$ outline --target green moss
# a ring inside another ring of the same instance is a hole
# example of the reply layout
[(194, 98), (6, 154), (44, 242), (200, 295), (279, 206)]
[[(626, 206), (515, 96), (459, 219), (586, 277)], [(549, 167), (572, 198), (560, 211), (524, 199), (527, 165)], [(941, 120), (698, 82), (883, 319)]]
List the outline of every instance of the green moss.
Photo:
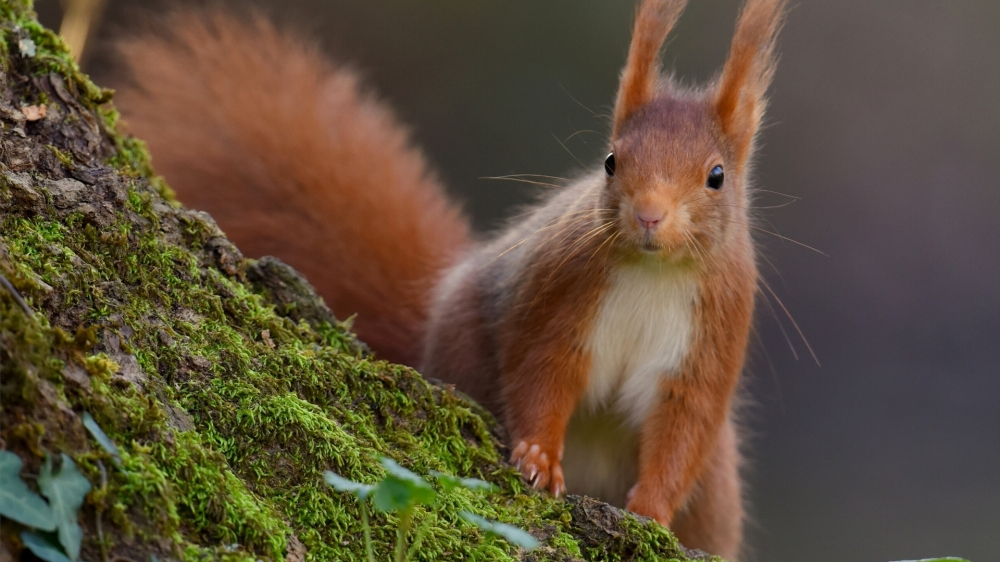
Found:
[[(34, 466), (46, 451), (68, 451), (95, 485), (83, 514), (88, 528), (83, 557), (98, 560), (100, 549), (136, 549), (182, 559), (283, 559), (293, 536), (305, 546), (308, 560), (361, 560), (360, 509), (354, 497), (336, 493), (323, 482), (322, 472), (329, 469), (356, 481), (373, 482), (384, 476), (377, 457), (390, 456), (421, 475), (433, 470), (485, 479), (499, 486), (491, 495), (459, 489), (443, 498), (437, 512), (418, 507), (414, 525), (430, 524), (418, 560), (513, 560), (520, 554), (503, 540), (485, 535), (456, 516), (461, 509), (534, 530), (547, 537), (535, 560), (559, 560), (576, 557), (605, 560), (682, 558), (675, 540), (658, 526), (631, 522), (626, 543), (586, 548), (573, 533), (568, 505), (525, 490), (518, 475), (502, 463), (488, 423), (463, 399), (427, 383), (415, 371), (359, 354), (345, 324), (313, 326), (279, 315), (273, 303), (244, 280), (240, 256), (234, 265), (219, 265), (220, 235), (213, 223), (179, 207), (165, 183), (154, 175), (144, 143), (118, 133), (118, 113), (106, 103), (111, 95), (82, 75), (58, 37), (35, 22), (29, 2), (0, 0), (2, 66), (7, 72), (62, 74), (104, 127), (111, 155), (107, 160), (127, 188), (120, 200), (95, 188), (93, 195), (114, 203), (112, 215), (96, 217), (91, 209), (56, 209), (49, 194), (40, 210), (21, 208), (12, 183), (0, 180), (0, 269), (38, 313), (27, 317), (6, 292), (0, 290), (3, 439)], [(88, 410), (121, 450), (121, 466), (114, 469), (110, 457), (87, 438), (76, 415)], [(396, 537), (393, 515), (377, 514), (372, 523), (377, 552), (388, 553)], [(68, 170), (73, 160), (45, 139), (27, 138), (41, 150), (50, 150)], [(32, 39), (37, 53), (28, 60), (18, 52), (19, 39)], [(106, 528), (103, 546), (94, 531), (98, 518)], [(74, 368), (86, 373), (87, 385), (68, 375)], [(102, 486), (101, 465), (109, 471)]]
[(72, 169), (74, 165), (72, 157), (56, 147), (50, 144), (48, 147), (61, 163), (68, 169)]

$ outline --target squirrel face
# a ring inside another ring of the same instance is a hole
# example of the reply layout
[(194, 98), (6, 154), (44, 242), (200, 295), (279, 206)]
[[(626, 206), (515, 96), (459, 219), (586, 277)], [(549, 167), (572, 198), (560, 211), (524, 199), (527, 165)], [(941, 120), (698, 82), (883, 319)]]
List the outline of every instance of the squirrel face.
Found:
[(633, 112), (621, 127), (605, 165), (606, 179), (605, 204), (615, 211), (620, 235), (617, 244), (626, 254), (675, 262), (688, 262), (708, 259), (718, 245), (722, 244), (730, 227), (744, 222), (742, 184), (736, 174), (737, 166), (727, 158), (727, 146), (717, 124), (713, 105), (706, 101), (665, 96), (654, 99)]

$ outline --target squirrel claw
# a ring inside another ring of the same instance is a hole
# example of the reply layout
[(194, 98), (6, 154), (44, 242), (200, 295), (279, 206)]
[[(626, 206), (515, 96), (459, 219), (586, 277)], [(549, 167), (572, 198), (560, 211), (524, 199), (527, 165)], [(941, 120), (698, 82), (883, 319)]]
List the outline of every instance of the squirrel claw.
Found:
[(565, 491), (565, 487), (561, 474), (558, 479), (553, 476), (553, 482), (552, 493), (554, 497), (558, 498), (564, 495)]
[(565, 486), (562, 469), (558, 461), (553, 462), (557, 457), (544, 451), (539, 443), (531, 443), (523, 440), (518, 442), (511, 455), (510, 462), (518, 468), (526, 482), (534, 488), (547, 490), (555, 496), (558, 497), (565, 493)]

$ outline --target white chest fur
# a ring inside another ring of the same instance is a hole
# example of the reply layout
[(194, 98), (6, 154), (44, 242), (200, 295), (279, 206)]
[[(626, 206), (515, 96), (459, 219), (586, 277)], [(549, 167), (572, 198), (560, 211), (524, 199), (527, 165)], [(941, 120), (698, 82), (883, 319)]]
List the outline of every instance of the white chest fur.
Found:
[(639, 428), (659, 397), (658, 389), (661, 378), (675, 375), (690, 350), (694, 329), (694, 307), (698, 294), (698, 280), (692, 272), (674, 266), (646, 263), (620, 267), (612, 273), (609, 290), (605, 294), (590, 335), (589, 348), (592, 355), (592, 366), (581, 408), (594, 412), (604, 408), (616, 413), (634, 428)]

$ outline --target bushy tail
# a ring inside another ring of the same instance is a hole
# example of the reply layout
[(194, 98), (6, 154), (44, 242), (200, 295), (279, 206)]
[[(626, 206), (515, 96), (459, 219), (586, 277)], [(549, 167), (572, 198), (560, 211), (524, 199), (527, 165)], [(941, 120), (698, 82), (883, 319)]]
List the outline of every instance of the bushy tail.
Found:
[(184, 11), (173, 14), (162, 31), (120, 41), (118, 51), (127, 68), (127, 81), (119, 85), (116, 101), (131, 132), (148, 143), (156, 167), (187, 206), (210, 212), (229, 237), (249, 256), (275, 255), (304, 273), (340, 318), (357, 313), (355, 330), (384, 359), (417, 365), (432, 284), (469, 241), (469, 226), (458, 208), (447, 199), (442, 186), (387, 107), (359, 89), (357, 75), (331, 64), (313, 47), (281, 33), (262, 16), (241, 20), (221, 12)]

